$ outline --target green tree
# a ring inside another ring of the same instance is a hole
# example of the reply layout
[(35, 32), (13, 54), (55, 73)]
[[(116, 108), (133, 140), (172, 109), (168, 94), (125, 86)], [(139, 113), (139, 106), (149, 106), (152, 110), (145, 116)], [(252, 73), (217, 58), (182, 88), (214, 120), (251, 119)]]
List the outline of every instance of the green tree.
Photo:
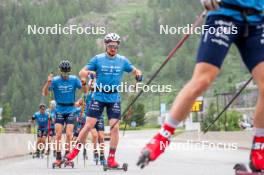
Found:
[(9, 122), (12, 121), (12, 109), (10, 104), (9, 103), (5, 103), (3, 106), (3, 110), (2, 115), (1, 125), (4, 126)]

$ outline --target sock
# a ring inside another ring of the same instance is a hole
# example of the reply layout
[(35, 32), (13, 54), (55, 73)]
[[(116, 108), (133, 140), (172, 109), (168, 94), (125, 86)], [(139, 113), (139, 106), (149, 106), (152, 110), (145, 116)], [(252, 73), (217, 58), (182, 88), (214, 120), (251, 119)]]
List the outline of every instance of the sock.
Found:
[(109, 153), (109, 157), (115, 157), (116, 148), (110, 148)]
[(57, 160), (61, 160), (62, 159), (61, 152), (57, 152), (56, 159)]
[(170, 117), (167, 117), (164, 124), (166, 124), (170, 126), (170, 127), (176, 129), (174, 128), (178, 128), (177, 127), (181, 122), (182, 121), (178, 121), (169, 116)]
[(258, 137), (264, 137), (264, 128), (254, 128), (255, 132), (255, 136)]

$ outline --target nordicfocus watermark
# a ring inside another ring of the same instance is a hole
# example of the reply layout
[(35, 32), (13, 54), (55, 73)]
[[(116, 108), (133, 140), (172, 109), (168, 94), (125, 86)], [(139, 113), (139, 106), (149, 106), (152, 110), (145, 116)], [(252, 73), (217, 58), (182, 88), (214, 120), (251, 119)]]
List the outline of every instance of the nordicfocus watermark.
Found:
[(93, 86), (95, 92), (114, 93), (124, 93), (122, 92), (129, 93), (138, 92), (142, 91), (148, 93), (146, 92), (159, 93), (167, 93), (172, 92), (172, 85), (162, 85), (158, 84), (146, 85), (142, 83), (138, 83), (134, 85), (128, 84), (127, 82), (123, 82), (119, 85), (103, 85), (102, 83), (98, 84), (94, 84), (94, 88)]
[[(48, 148), (52, 150), (52, 151), (59, 146), (61, 148), (70, 148), (70, 150), (77, 146), (76, 145), (77, 141), (70, 141), (70, 143), (61, 142), (61, 140), (59, 143), (55, 142), (45, 143), (39, 143), (38, 145), (36, 141), (33, 142), (29, 141), (28, 142), (27, 147), (29, 151), (33, 150), (37, 150), (36, 149), (41, 151), (43, 150), (47, 150)], [(88, 142), (84, 144), (82, 144), (77, 148), (80, 150), (84, 149), (84, 148), (88, 150), (94, 150), (92, 149), (96, 148), (94, 143)], [(98, 143), (99, 150), (104, 150), (106, 148), (104, 143), (100, 143), (99, 145)]]
[(186, 35), (189, 34), (195, 34), (199, 35), (207, 33), (210, 34), (230, 35), (230, 34), (234, 35), (238, 33), (238, 28), (235, 26), (231, 24), (223, 25), (217, 27), (213, 27), (208, 25), (205, 25), (194, 27), (193, 24), (188, 24), (185, 26), (178, 26), (160, 25), (159, 31), (160, 29), (160, 31), (161, 36), (163, 34), (169, 35), (182, 34)]
[(27, 31), (28, 35), (50, 35), (70, 35), (74, 34), (83, 35), (83, 34), (90, 35), (102, 35), (106, 34), (106, 27), (100, 26), (102, 27), (98, 26), (85, 27), (74, 24), (68, 26), (64, 26), (61, 24), (54, 24), (54, 26), (46, 26), (28, 25), (27, 27)]
[[(187, 140), (183, 142), (182, 141), (180, 142), (176, 140), (177, 141), (173, 141), (169, 144), (168, 142), (160, 142), (160, 149), (163, 150), (164, 148), (174, 151), (227, 151), (234, 151), (238, 150), (238, 143), (229, 143), (221, 142), (213, 143), (209, 141), (203, 140), (199, 141), (191, 140)], [(36, 149), (41, 151), (43, 150), (47, 150), (48, 148), (53, 151), (58, 146), (61, 148), (68, 148), (73, 149), (74, 147), (80, 150), (84, 149), (88, 150), (92, 150), (96, 149), (95, 144), (88, 140), (89, 141), (84, 144), (79, 145), (81, 146), (76, 147), (76, 141), (72, 141), (69, 143), (62, 142), (60, 141), (57, 145), (57, 142), (47, 143), (41, 143), (37, 144), (37, 142), (28, 141), (27, 146), (28, 150), (31, 151), (36, 150)], [(122, 146), (122, 149), (129, 149), (134, 148), (138, 149), (142, 147), (142, 139), (137, 139), (132, 142), (130, 142)], [(105, 145), (104, 143), (101, 143), (96, 146), (101, 150), (105, 150), (109, 148), (109, 145)]]
[(211, 150), (220, 151), (233, 151), (238, 150), (238, 143), (228, 143), (222, 142), (214, 143), (204, 140), (200, 141), (188, 140), (185, 142), (172, 142), (170, 145), (168, 142), (164, 143), (165, 142), (160, 142), (160, 148), (161, 150), (165, 148), (172, 150), (181, 150), (188, 151), (192, 150), (199, 151), (206, 150), (213, 151)]

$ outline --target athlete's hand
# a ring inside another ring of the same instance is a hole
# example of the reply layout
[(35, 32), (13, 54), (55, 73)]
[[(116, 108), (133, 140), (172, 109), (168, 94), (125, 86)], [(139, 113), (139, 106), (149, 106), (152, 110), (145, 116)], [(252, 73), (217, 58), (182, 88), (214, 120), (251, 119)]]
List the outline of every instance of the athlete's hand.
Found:
[(210, 11), (219, 9), (219, 4), (220, 0), (200, 0), (201, 3), (206, 10)]
[(136, 79), (137, 82), (139, 82), (143, 81), (143, 75), (136, 75), (135, 79)]
[(49, 74), (47, 80), (48, 84), (50, 84), (53, 78), (53, 74), (51, 74), (53, 73)]
[(135, 71), (135, 78), (137, 82), (141, 82), (143, 80), (143, 76), (141, 71), (137, 69)]
[(85, 86), (86, 84), (86, 79), (84, 78), (81, 79), (82, 86)]
[(89, 78), (91, 79), (95, 79), (96, 78), (96, 74), (92, 72), (89, 73)]

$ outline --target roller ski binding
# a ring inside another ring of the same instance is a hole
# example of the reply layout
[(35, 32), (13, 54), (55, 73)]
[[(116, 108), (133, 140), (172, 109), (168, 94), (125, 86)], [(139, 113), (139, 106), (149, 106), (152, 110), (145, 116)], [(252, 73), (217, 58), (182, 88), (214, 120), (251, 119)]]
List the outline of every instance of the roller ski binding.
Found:
[(123, 163), (122, 167), (121, 165), (120, 167), (119, 165), (115, 160), (114, 158), (108, 158), (107, 163), (103, 165), (103, 169), (104, 171), (111, 170), (120, 170), (127, 171), (128, 169), (128, 165), (127, 163)]

